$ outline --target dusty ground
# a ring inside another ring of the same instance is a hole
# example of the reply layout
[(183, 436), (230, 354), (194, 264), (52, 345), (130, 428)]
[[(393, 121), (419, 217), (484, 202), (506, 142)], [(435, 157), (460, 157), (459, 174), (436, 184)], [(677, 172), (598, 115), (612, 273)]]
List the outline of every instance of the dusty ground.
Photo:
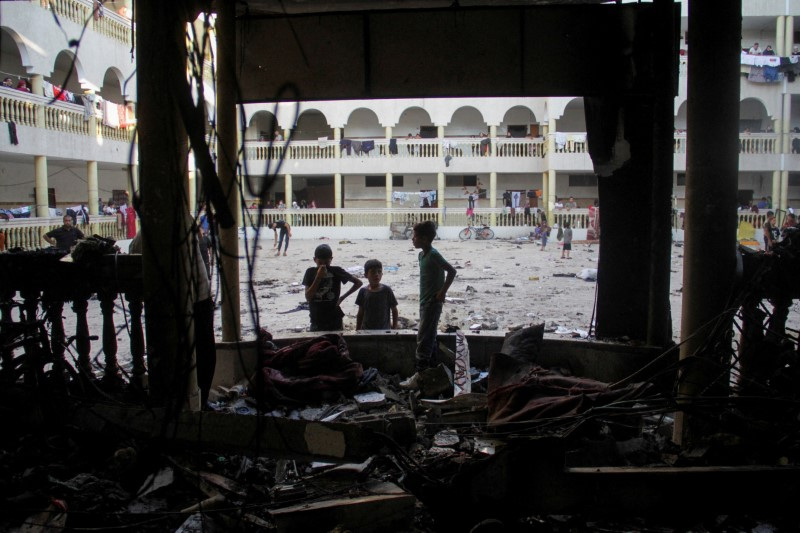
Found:
[[(436, 240), (434, 245), (459, 272), (449, 291), (440, 326), (455, 325), (463, 329), (480, 326), (484, 334), (502, 335), (515, 326), (545, 322), (549, 335), (568, 337), (590, 331), (595, 294), (595, 282), (562, 275), (578, 275), (583, 269), (597, 269), (598, 245), (573, 244), (572, 259), (561, 259), (561, 243), (551, 240), (543, 252), (538, 244), (510, 240), (468, 241)], [(334, 252), (333, 263), (363, 277), (363, 264), (367, 259), (378, 258), (384, 265), (383, 283), (392, 288), (398, 300), (401, 323), (411, 328), (418, 320), (418, 276), (417, 253), (409, 240), (292, 240), (287, 256), (275, 257), (271, 236), (256, 251), (253, 279), (260, 323), (275, 335), (284, 336), (306, 331), (309, 323), (308, 310), (293, 311), (304, 302), (301, 283), (305, 269), (312, 265), (313, 249), (322, 242), (330, 244)], [(676, 245), (672, 252), (671, 301), (676, 342), (679, 334), (682, 276), (682, 248)], [(242, 263), (242, 331), (244, 338), (252, 338), (254, 322), (246, 302), (247, 265)], [(342, 305), (346, 330), (355, 330), (357, 308), (354, 293)], [(221, 334), (218, 308), (216, 321), (217, 335)]]

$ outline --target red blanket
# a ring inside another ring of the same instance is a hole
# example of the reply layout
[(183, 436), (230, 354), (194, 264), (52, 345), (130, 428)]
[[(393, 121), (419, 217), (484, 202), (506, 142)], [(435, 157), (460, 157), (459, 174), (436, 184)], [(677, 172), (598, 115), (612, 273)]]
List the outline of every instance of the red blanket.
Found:
[(341, 394), (350, 395), (356, 390), (363, 374), (362, 365), (350, 359), (348, 347), (342, 336), (337, 334), (327, 334), (303, 341), (275, 350), (268, 333), (263, 331), (259, 336), (260, 346), (261, 365), (256, 377), (256, 389), (259, 398), (270, 403), (294, 402), (303, 404), (317, 402), (329, 396)]

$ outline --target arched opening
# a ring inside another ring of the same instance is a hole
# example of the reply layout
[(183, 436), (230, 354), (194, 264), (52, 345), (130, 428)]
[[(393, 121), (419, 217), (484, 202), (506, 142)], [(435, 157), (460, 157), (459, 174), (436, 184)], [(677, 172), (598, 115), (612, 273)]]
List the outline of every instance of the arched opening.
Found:
[(384, 131), (379, 122), (377, 115), (371, 109), (363, 108), (358, 108), (351, 113), (343, 129), (343, 136), (354, 138), (378, 138), (383, 137)]
[(509, 109), (505, 114), (503, 120), (499, 126), (497, 135), (502, 136), (519, 138), (528, 136), (535, 137), (539, 137), (539, 126), (536, 122), (536, 117), (532, 110), (524, 106), (516, 106)]
[(421, 133), (422, 129), (435, 128), (427, 111), (418, 107), (410, 107), (402, 112), (395, 128), (398, 137), (416, 136)]
[(488, 127), (482, 115), (476, 108), (469, 106), (458, 108), (453, 114), (450, 123), (445, 127), (445, 136), (478, 136), (482, 134), (488, 135)]
[(753, 98), (748, 98), (740, 101), (739, 124), (739, 131), (753, 133), (765, 132), (773, 127), (772, 121), (764, 105), (760, 100)]
[(274, 114), (269, 111), (262, 110), (255, 113), (251, 118), (245, 133), (245, 140), (258, 141), (266, 142), (274, 139), (276, 132), (280, 132), (280, 127)]
[(302, 112), (298, 119), (293, 132), (293, 138), (296, 140), (315, 140), (321, 137), (326, 137), (333, 138), (332, 128), (328, 124), (327, 120), (323, 113), (315, 109), (311, 109)]
[(109, 67), (104, 76), (103, 83), (100, 94), (104, 99), (117, 104), (124, 104), (124, 96), (122, 90), (121, 74), (115, 69)]
[(20, 79), (27, 79), (26, 71), (23, 65), (22, 56), (19, 46), (14, 38), (13, 34), (5, 28), (0, 28), (0, 79), (4, 80), (10, 78), (12, 87), (16, 88)]
[(53, 85), (59, 86), (63, 89), (79, 95), (83, 93), (80, 81), (83, 70), (78, 58), (70, 51), (63, 50), (58, 54), (54, 63), (54, 68), (49, 80)]
[(557, 121), (557, 125), (556, 130), (560, 132), (587, 132), (584, 109), (584, 101), (582, 97), (571, 100), (567, 105), (562, 116)]

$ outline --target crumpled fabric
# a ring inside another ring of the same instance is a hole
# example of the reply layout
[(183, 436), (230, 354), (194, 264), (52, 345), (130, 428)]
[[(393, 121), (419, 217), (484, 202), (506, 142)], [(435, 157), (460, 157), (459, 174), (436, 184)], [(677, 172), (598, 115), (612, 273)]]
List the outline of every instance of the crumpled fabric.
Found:
[(280, 403), (292, 403), (305, 404), (318, 402), (326, 398), (340, 394), (351, 395), (355, 392), (363, 376), (362, 364), (352, 361), (345, 339), (340, 334), (327, 334), (295, 343), (276, 350), (269, 333), (262, 329), (259, 335), (259, 353), (262, 365), (256, 374), (254, 396), (261, 400), (271, 404)]
[(497, 353), (492, 356), (489, 373), (488, 395), (488, 424), (496, 428), (511, 424), (518, 428), (521, 422), (534, 422), (538, 420), (578, 415), (596, 407), (606, 405), (623, 398), (638, 397), (643, 389), (641, 386), (635, 385), (613, 390), (606, 383), (586, 378), (564, 376), (535, 364), (525, 363), (501, 353)]

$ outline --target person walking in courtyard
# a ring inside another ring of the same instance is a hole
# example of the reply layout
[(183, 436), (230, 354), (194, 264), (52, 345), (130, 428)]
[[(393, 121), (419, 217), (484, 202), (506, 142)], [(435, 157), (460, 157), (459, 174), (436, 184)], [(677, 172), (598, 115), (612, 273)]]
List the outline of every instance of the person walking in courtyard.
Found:
[(773, 211), (767, 211), (766, 220), (763, 226), (763, 232), (764, 250), (768, 252), (772, 251), (774, 243), (778, 241), (780, 235), (780, 231), (776, 224), (776, 219)]
[[(271, 222), (269, 226), (274, 231), (274, 243), (273, 248), (277, 248), (275, 256), (281, 256), (281, 250), (282, 244), (284, 249), (283, 254), (286, 257), (291, 234), (291, 227), (285, 220), (281, 219), (280, 220)], [(280, 238), (278, 234), (280, 229)], [(285, 245), (283, 245), (284, 241), (285, 237)]]
[(456, 275), (456, 271), (432, 245), (436, 235), (436, 225), (431, 221), (425, 221), (415, 225), (413, 229), (412, 240), (414, 247), (421, 250), (418, 255), (420, 274), (420, 302), (419, 306), (420, 320), (418, 325), (417, 346), (415, 357), (415, 364), (417, 372), (407, 380), (401, 383), (401, 387), (408, 389), (418, 389), (419, 373), (432, 366), (434, 355), (437, 349), (436, 341), (438, 324), (446, 294)]
[(572, 247), (573, 231), (569, 220), (565, 220), (563, 223), (563, 245), (562, 250), (561, 259), (570, 259), (570, 252)]
[[(340, 267), (331, 265), (332, 259), (332, 251), (329, 245), (323, 244), (316, 247), (314, 257), (315, 267), (310, 267), (306, 270), (302, 283), (306, 288), (305, 293), (306, 300), (309, 304), (310, 320), (310, 331), (334, 331), (343, 329), (343, 318), (344, 314), (340, 307), (341, 302), (351, 294), (362, 286), (363, 282)], [(341, 286), (350, 281), (353, 285), (345, 294), (340, 296)]]
[(541, 251), (544, 251), (547, 243), (551, 228), (548, 225), (546, 219), (543, 219), (540, 224)]
[(391, 288), (381, 283), (382, 275), (382, 263), (376, 259), (369, 259), (364, 266), (364, 272), (369, 284), (368, 287), (362, 287), (358, 292), (355, 303), (359, 308), (357, 315), (356, 330), (380, 330), (397, 329), (398, 323), (398, 303)]

